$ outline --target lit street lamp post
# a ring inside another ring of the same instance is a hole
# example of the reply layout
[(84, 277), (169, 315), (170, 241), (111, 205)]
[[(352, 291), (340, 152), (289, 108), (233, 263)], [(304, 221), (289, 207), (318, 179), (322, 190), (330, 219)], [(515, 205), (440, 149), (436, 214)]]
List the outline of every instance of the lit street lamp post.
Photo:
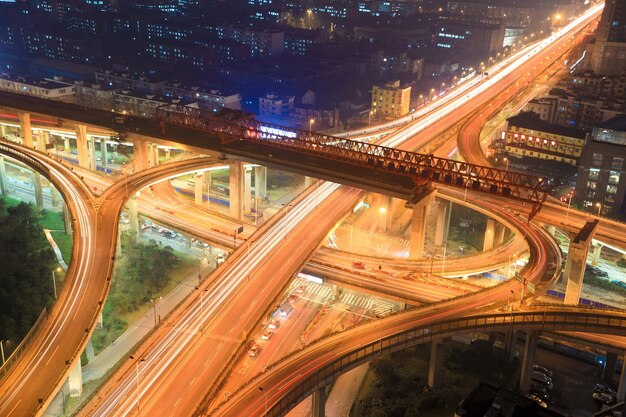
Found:
[(160, 296), (158, 300), (150, 299), (150, 303), (153, 309), (154, 315), (154, 327), (156, 328), (158, 324), (157, 321), (157, 316), (156, 303), (162, 299)]
[(568, 204), (566, 212), (565, 223), (567, 225), (568, 218), (571, 205), (571, 201), (574, 193), (574, 190), (570, 191), (568, 199)]
[(56, 267), (58, 268), (52, 270), (52, 277), (54, 293), (55, 301), (57, 298), (57, 293), (56, 280), (55, 271), (60, 272), (61, 268), (60, 267)]
[(309, 121), (309, 132), (313, 131), (312, 130), (312, 125), (314, 124), (314, 120), (312, 117)]
[[(140, 403), (139, 382), (139, 363), (141, 362), (145, 362), (146, 358), (142, 358), (136, 361), (136, 387), (137, 405), (137, 409), (139, 412), (140, 408)], [(132, 360), (136, 359), (132, 356), (132, 355), (128, 357)]]
[(600, 203), (596, 203), (596, 205), (598, 208), (597, 216), (600, 216), (601, 208), (602, 208), (602, 204)]
[(199, 291), (200, 295), (201, 314), (203, 311), (203, 293), (208, 291), (208, 288), (203, 290), (202, 291), (199, 287), (195, 287), (194, 286), (195, 290)]
[(373, 115), (373, 111), (370, 111), (368, 115), (368, 126), (371, 126), (371, 116)]
[(442, 242), (443, 250), (443, 255), (442, 266), (441, 275), (443, 278), (445, 267), (446, 254), (447, 246), (447, 242)]

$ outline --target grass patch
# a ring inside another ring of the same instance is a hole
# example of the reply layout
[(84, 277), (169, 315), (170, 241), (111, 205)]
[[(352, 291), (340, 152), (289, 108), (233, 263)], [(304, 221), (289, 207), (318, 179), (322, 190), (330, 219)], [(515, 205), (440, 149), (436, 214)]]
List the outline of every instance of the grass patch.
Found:
[(3, 210), (5, 214), (6, 213), (6, 209), (10, 207), (15, 207), (21, 203), (23, 201), (6, 196), (2, 196), (0, 199), (4, 202), (3, 206)]
[(73, 244), (73, 235), (66, 234), (65, 232), (61, 232), (53, 231), (51, 234), (59, 249), (65, 262), (69, 265), (71, 260), (71, 256)]
[(52, 230), (65, 230), (65, 227), (63, 219), (63, 213), (44, 209), (40, 211), (42, 215), (41, 223), (44, 228)]

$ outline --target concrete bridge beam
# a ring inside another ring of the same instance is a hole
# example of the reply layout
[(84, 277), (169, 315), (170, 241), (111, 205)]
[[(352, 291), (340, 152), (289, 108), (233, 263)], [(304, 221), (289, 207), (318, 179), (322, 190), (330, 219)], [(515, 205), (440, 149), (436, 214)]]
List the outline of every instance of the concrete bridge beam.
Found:
[(21, 113), (18, 115), (20, 124), (22, 140), (22, 144), (27, 147), (33, 148), (33, 142), (31, 122), (30, 115), (29, 113)]
[(526, 339), (522, 363), (520, 379), (520, 392), (523, 394), (527, 394), (530, 389), (530, 385), (532, 377), (535, 354), (539, 333), (535, 331), (531, 331), (526, 334)]
[(240, 161), (234, 161), (229, 163), (229, 185), (230, 193), (229, 197), (230, 205), (230, 216), (237, 220), (243, 220), (243, 195), (244, 191), (243, 178), (243, 163)]
[(564, 303), (567, 304), (577, 305), (579, 303), (586, 264), (589, 249), (599, 221), (597, 219), (591, 222), (587, 222), (570, 242), (569, 248), (566, 260), (564, 276), (567, 281), (566, 291)]
[(424, 246), (425, 242), (425, 232), (427, 217), (432, 207), (436, 192), (433, 191), (418, 202), (414, 204), (409, 248), (409, 258), (414, 259), (419, 259), (423, 257)]
[(449, 230), (452, 204), (453, 203), (446, 200), (439, 200), (436, 209), (437, 211), (435, 235), (435, 245), (442, 246), (444, 241), (447, 241), (448, 234)]
[(429, 363), (428, 384), (429, 387), (434, 389), (440, 387), (442, 383), (443, 375), (443, 361), (445, 353), (444, 348), (443, 339), (434, 339), (431, 343), (430, 359)]
[(494, 246), (495, 236), (496, 220), (489, 218), (487, 220), (483, 246), (483, 252), (490, 251)]
[(325, 409), (327, 398), (326, 387), (323, 387), (313, 392), (312, 397), (312, 402), (311, 417), (325, 417)]
[(82, 372), (81, 359), (79, 354), (72, 368), (68, 377), (69, 393), (71, 397), (78, 397), (83, 393)]
[(32, 173), (34, 188), (36, 204), (39, 209), (43, 209), (44, 208), (43, 203), (42, 180), (41, 176), (38, 172), (34, 171), (32, 171)]
[(84, 168), (89, 169), (89, 146), (87, 142), (86, 126), (78, 123), (75, 127), (76, 135), (76, 143), (78, 155), (78, 162), (80, 167)]

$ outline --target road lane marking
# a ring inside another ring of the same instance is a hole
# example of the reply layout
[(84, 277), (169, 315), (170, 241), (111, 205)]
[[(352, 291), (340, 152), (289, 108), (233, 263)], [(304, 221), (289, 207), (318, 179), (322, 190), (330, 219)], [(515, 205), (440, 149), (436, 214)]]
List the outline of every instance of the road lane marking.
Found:
[(48, 361), (45, 364), (45, 366), (49, 366), (48, 365), (57, 351), (58, 351), (59, 347), (59, 345), (57, 345), (55, 349), (52, 353), (53, 354), (49, 355)]

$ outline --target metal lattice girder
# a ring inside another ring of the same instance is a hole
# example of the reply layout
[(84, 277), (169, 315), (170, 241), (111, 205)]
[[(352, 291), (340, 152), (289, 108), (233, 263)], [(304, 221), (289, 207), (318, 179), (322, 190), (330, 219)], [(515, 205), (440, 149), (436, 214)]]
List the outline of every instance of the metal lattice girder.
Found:
[(245, 120), (234, 123), (221, 121), (217, 118), (204, 117), (198, 109), (176, 107), (173, 111), (163, 110), (159, 111), (159, 117), (167, 122), (184, 125), (218, 134), (224, 143), (228, 142), (224, 138), (229, 136), (236, 140), (242, 140), (284, 149), (364, 167), (370, 167), (375, 170), (409, 176), (418, 187), (427, 182), (445, 184), (461, 188), (465, 188), (529, 202), (533, 205), (531, 217), (537, 212), (548, 195), (547, 184), (542, 178), (428, 155), (362, 142), (260, 122), (255, 120)]

